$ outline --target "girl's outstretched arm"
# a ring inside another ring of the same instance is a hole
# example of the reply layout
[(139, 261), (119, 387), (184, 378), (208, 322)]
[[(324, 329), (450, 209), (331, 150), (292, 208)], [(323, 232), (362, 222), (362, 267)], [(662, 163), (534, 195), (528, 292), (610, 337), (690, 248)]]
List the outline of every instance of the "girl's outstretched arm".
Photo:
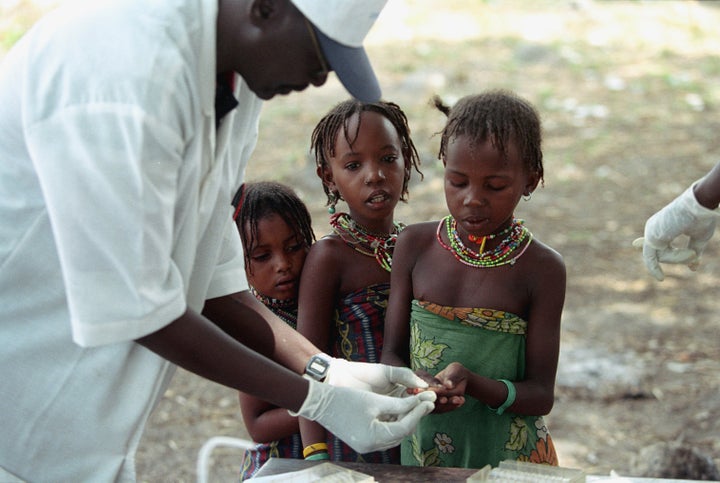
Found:
[(290, 436), (299, 432), (298, 418), (290, 415), (287, 409), (279, 407), (242, 392), (239, 392), (239, 400), (241, 408), (242, 417), (249, 435), (253, 441), (260, 442), (269, 442), (278, 440)]

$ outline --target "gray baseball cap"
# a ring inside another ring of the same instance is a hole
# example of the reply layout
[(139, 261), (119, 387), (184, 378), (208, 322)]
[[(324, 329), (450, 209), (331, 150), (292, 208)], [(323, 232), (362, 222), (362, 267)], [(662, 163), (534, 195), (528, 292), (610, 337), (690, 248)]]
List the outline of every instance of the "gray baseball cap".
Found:
[(388, 0), (290, 0), (311, 23), (323, 53), (330, 67), (336, 74), (339, 80), (352, 96), (363, 102), (377, 102), (381, 97), (381, 89), (363, 45), (364, 39)]

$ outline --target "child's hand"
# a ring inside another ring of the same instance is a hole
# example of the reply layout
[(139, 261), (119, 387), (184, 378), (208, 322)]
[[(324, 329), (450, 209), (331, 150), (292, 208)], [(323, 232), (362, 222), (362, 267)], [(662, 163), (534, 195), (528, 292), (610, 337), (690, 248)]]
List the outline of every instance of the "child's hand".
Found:
[(441, 383), (441, 388), (436, 390), (438, 396), (436, 401), (434, 413), (443, 413), (451, 411), (460, 407), (464, 404), (465, 400), (464, 396), (467, 384), (467, 369), (459, 363), (453, 362), (442, 371), (435, 376), (435, 380)]
[(408, 388), (407, 393), (412, 395), (421, 392), (425, 391), (430, 390), (437, 392), (443, 389), (442, 386), (442, 382), (436, 378), (426, 371), (422, 370), (415, 371), (415, 375), (420, 378), (428, 384), (428, 388)]
[[(427, 389), (408, 389), (408, 394), (416, 394), (423, 391), (434, 391), (437, 395), (434, 413), (443, 413), (451, 411), (458, 408), (465, 403), (464, 393), (466, 385), (465, 378), (462, 378), (462, 382), (459, 384), (455, 381), (460, 379), (457, 374), (462, 371), (466, 371), (464, 367), (458, 363), (452, 363), (460, 368), (455, 368), (448, 372), (450, 366), (436, 376), (433, 376), (429, 373), (423, 370), (416, 371), (415, 374), (429, 384)], [(448, 380), (448, 373), (450, 375)]]

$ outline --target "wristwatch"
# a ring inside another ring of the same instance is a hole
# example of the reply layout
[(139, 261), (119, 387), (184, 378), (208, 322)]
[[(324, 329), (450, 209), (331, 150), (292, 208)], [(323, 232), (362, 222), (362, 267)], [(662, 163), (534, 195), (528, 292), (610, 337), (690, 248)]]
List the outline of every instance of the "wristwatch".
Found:
[(327, 354), (320, 353), (311, 357), (306, 366), (305, 370), (305, 374), (318, 381), (322, 382), (327, 375), (330, 365), (331, 358)]

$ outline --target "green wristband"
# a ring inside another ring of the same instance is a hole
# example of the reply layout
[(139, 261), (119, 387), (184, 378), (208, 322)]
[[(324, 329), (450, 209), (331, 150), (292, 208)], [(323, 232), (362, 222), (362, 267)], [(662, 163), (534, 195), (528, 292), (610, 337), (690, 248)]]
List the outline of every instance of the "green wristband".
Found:
[(319, 452), (317, 452), (306, 457), (304, 459), (308, 461), (319, 460), (329, 460), (330, 458), (328, 453), (323, 451)]
[(513, 383), (505, 379), (498, 379), (498, 381), (503, 383), (506, 385), (508, 392), (507, 397), (505, 401), (501, 406), (496, 409), (490, 408), (494, 411), (499, 415), (502, 415), (505, 411), (508, 408), (515, 402), (516, 396), (516, 391), (515, 387)]

